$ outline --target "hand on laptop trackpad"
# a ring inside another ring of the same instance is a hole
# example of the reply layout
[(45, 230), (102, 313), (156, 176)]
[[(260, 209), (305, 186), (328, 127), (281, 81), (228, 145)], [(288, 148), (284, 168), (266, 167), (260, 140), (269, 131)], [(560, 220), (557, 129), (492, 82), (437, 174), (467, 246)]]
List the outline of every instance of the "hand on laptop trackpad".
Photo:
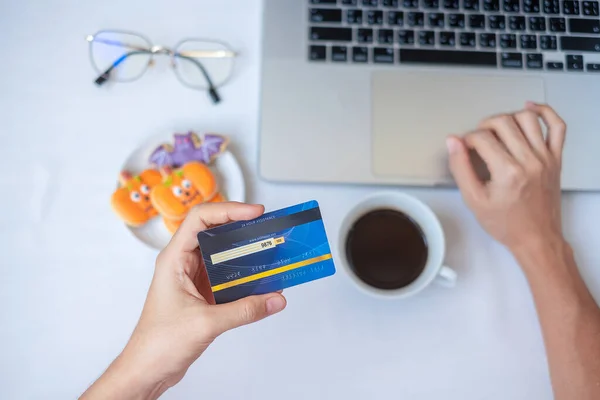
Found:
[(544, 84), (542, 78), (526, 77), (506, 77), (474, 74), (444, 73), (437, 72), (418, 73), (386, 71), (372, 73), (372, 98), (373, 174), (384, 176), (398, 176), (420, 179), (433, 184), (451, 181), (447, 165), (445, 139), (448, 134), (460, 134), (474, 130), (483, 118), (496, 114), (515, 111), (523, 108), (525, 101), (544, 102)]

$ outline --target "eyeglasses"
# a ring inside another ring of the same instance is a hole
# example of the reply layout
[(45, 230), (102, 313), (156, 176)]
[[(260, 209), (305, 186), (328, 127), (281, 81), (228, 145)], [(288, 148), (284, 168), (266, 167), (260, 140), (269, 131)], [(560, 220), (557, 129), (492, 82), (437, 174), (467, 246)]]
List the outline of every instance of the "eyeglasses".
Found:
[(178, 43), (174, 49), (162, 46), (152, 45), (148, 39), (139, 34), (123, 31), (112, 31), (105, 30), (86, 37), (89, 44), (91, 61), (95, 70), (100, 74), (95, 82), (99, 87), (110, 80), (121, 82), (129, 82), (140, 78), (154, 62), (154, 56), (160, 54), (170, 56), (171, 64), (180, 82), (184, 85), (193, 89), (207, 90), (213, 102), (218, 103), (221, 99), (216, 89), (226, 83), (232, 75), (234, 60), (237, 55), (228, 45), (222, 42), (200, 39), (186, 39)]

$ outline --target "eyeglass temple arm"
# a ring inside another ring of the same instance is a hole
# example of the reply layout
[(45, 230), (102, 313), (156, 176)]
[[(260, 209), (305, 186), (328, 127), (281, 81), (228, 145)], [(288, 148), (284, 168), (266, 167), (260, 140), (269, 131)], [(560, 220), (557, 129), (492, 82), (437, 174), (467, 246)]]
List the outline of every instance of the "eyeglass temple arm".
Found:
[(127, 48), (132, 50), (143, 51), (150, 51), (150, 48), (147, 49), (143, 47), (127, 43), (114, 40), (104, 39), (93, 38), (91, 41), (101, 43), (108, 45)]
[(133, 55), (142, 54), (147, 54), (151, 51), (143, 50), (138, 51), (132, 51), (124, 54), (120, 57), (105, 71), (95, 80), (95, 84), (99, 86), (103, 85), (109, 78), (111, 71), (124, 61), (124, 60)]
[(180, 53), (175, 53), (175, 56), (186, 59), (197, 65), (201, 72), (205, 78), (208, 84), (209, 89), (208, 91), (211, 98), (214, 104), (220, 103), (221, 98), (209, 75), (204, 67), (201, 62), (193, 58), (184, 55)]

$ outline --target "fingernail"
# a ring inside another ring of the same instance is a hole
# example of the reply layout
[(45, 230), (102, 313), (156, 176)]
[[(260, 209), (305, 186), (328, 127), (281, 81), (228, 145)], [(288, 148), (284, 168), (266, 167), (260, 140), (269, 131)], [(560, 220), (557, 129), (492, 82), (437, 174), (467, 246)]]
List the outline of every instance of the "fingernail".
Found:
[(537, 104), (531, 101), (526, 101), (525, 106), (526, 107), (533, 107)]
[(448, 147), (448, 152), (451, 154), (456, 153), (460, 150), (461, 146), (458, 140), (459, 139), (457, 139), (453, 137), (449, 137), (446, 141), (447, 149)]
[(267, 314), (271, 315), (276, 313), (279, 312), (285, 308), (286, 303), (285, 299), (282, 296), (278, 295), (268, 298), (266, 301), (266, 306)]

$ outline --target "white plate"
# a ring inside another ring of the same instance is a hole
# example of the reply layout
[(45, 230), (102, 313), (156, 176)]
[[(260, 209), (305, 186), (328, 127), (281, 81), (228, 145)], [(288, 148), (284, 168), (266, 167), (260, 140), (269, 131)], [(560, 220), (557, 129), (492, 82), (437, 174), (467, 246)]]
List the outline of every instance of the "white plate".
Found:
[[(216, 159), (209, 167), (217, 179), (221, 193), (230, 201), (245, 202), (245, 184), (243, 174), (240, 166), (236, 159), (231, 152), (227, 151), (219, 155)], [(143, 226), (134, 228), (125, 225), (133, 234), (137, 238), (148, 246), (160, 250), (167, 245), (171, 237), (171, 235), (165, 227), (161, 217), (155, 217)], [(150, 167), (148, 160), (152, 152), (161, 144), (173, 142), (173, 134), (168, 134), (155, 137), (151, 139), (132, 153), (122, 167), (122, 170), (127, 170), (133, 173), (139, 173)]]

